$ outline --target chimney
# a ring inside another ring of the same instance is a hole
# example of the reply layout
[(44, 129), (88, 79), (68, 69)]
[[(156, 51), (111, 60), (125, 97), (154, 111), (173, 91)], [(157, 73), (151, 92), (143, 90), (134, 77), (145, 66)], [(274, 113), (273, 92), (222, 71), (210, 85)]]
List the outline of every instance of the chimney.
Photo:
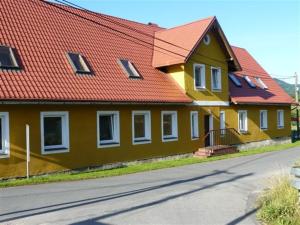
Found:
[(158, 27), (158, 24), (150, 22), (148, 22), (148, 25), (151, 26)]

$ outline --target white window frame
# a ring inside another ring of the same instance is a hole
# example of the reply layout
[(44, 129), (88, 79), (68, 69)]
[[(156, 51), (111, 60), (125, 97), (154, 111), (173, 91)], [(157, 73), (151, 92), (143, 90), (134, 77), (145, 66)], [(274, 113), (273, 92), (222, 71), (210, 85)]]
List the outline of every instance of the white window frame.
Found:
[[(222, 89), (222, 75), (221, 68), (219, 67), (211, 67), (211, 88), (213, 92), (214, 91), (220, 92)], [(215, 70), (213, 69), (218, 70), (218, 75), (217, 79), (219, 83), (218, 84), (217, 86), (219, 86), (215, 88), (213, 84), (213, 73), (212, 71)]]
[(0, 112), (0, 117), (2, 121), (2, 136), (2, 144), (0, 152), (0, 158), (8, 158), (10, 155), (10, 150), (9, 133), (9, 113), (7, 112)]
[[(247, 133), (248, 131), (248, 121), (247, 110), (239, 110), (238, 113), (238, 131), (241, 133)], [(243, 130), (241, 130), (240, 125), (240, 113), (244, 113), (245, 115), (245, 129)]]
[[(224, 136), (226, 132), (224, 129), (226, 129), (226, 116), (225, 111), (221, 110), (223, 111), (220, 111), (219, 120), (220, 118), (220, 127), (221, 133), (220, 131), (221, 136)], [(221, 115), (223, 115), (223, 120), (221, 119), (222, 117)]]
[(244, 75), (244, 79), (247, 83), (250, 88), (256, 88), (256, 84), (254, 83), (248, 75)]
[[(194, 89), (197, 90), (202, 90), (206, 88), (206, 69), (204, 64), (193, 64), (194, 81)], [(200, 78), (202, 86), (196, 86), (196, 68), (199, 67), (201, 68), (200, 71), (204, 71), (204, 73), (200, 72)]]
[(262, 89), (268, 89), (268, 87), (263, 81), (260, 77), (256, 77), (255, 79), (256, 81)]
[[(198, 111), (191, 111), (190, 114), (190, 118), (191, 134), (191, 140), (198, 140), (199, 138), (199, 120)], [(193, 119), (193, 115), (196, 115), (196, 120), (194, 126), (195, 128), (196, 134), (194, 137), (193, 123), (194, 123)]]
[[(284, 110), (277, 110), (277, 128), (279, 129), (283, 129), (284, 127)], [(280, 117), (282, 116), (282, 121)]]
[(232, 73), (228, 73), (229, 79), (233, 82), (236, 87), (242, 87), (242, 85), (239, 79), (236, 75)]
[[(267, 130), (268, 128), (268, 111), (266, 110), (260, 110), (260, 129), (263, 130)], [(262, 113), (265, 113), (265, 118), (264, 116), (263, 120), (264, 118), (263, 123), (266, 123), (264, 124), (261, 123), (261, 119)], [(267, 125), (265, 127), (262, 125)]]
[[(120, 146), (120, 120), (119, 111), (97, 111), (97, 147), (100, 148), (104, 148), (115, 147)], [(100, 134), (99, 117), (102, 115), (114, 115), (113, 119), (114, 119), (113, 139), (111, 140), (100, 141)]]
[[(49, 154), (62, 153), (69, 152), (69, 113), (66, 111), (52, 111), (50, 112), (41, 112), (40, 114), (40, 118), (41, 138), (41, 146), (42, 154), (44, 155)], [(62, 119), (62, 145), (44, 146), (44, 118), (46, 117), (61, 117)]]
[[(152, 143), (151, 142), (151, 112), (149, 111), (132, 111), (132, 141), (133, 145), (144, 144)], [(143, 115), (145, 119), (145, 137), (135, 138), (134, 116), (136, 115)]]
[[(161, 114), (161, 126), (162, 142), (178, 141), (178, 122), (177, 111), (162, 111)], [(163, 116), (166, 114), (171, 114), (172, 116), (172, 135), (164, 135), (163, 126)]]

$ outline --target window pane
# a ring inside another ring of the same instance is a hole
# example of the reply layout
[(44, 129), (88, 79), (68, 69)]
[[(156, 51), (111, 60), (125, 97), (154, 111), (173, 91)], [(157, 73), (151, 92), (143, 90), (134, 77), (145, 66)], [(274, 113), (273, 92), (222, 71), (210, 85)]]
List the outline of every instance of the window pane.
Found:
[(62, 145), (62, 117), (45, 117), (44, 120), (44, 144), (45, 146)]
[(80, 56), (79, 54), (75, 54), (69, 53), (69, 56), (72, 61), (74, 66), (75, 66), (76, 70), (81, 71), (85, 71), (85, 69), (83, 65), (82, 64), (82, 60), (81, 62)]
[(13, 67), (14, 65), (13, 61), (10, 55), (10, 49), (8, 47), (0, 46), (0, 66), (2, 66)]
[(129, 61), (128, 60), (120, 59), (120, 61), (122, 65), (126, 71), (128, 73), (129, 77), (135, 77), (139, 78), (140, 76), (140, 75), (137, 71), (133, 64)]
[(2, 134), (3, 136), (2, 132), (2, 128), (3, 130), (2, 125), (3, 127), (2, 122), (2, 118), (0, 118), (0, 150), (4, 149), (3, 148), (3, 144), (2, 141), (3, 137)]
[(135, 138), (144, 138), (146, 136), (145, 133), (145, 115), (135, 115), (134, 118), (134, 132)]
[(163, 135), (165, 136), (172, 135), (172, 115), (170, 114), (164, 114), (163, 117)]
[(192, 129), (192, 137), (195, 138), (199, 136), (198, 133), (198, 115), (197, 113), (193, 113), (192, 116), (192, 125), (191, 123)]
[(196, 66), (195, 69), (195, 83), (196, 87), (201, 87), (202, 86), (201, 81), (201, 67), (200, 66)]
[(219, 78), (218, 77), (218, 70), (216, 69), (212, 69), (212, 77), (213, 87), (214, 89), (218, 89), (219, 88), (218, 85)]
[(113, 139), (113, 115), (101, 115), (99, 120), (100, 134), (100, 141), (114, 140)]

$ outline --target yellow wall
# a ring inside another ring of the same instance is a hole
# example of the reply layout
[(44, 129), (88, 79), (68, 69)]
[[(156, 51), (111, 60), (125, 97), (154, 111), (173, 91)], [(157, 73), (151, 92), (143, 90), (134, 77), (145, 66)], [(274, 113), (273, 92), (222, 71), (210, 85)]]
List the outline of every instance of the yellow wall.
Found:
[(186, 90), (185, 76), (184, 69), (184, 65), (176, 65), (172, 66), (169, 66), (167, 69), (168, 74), (170, 74), (172, 78), (176, 81), (183, 90)]
[[(244, 134), (239, 134), (238, 138), (241, 143), (245, 143), (249, 142), (258, 141), (280, 137), (285, 137), (290, 136), (291, 131), (290, 124), (290, 106), (266, 106), (260, 105), (256, 106), (244, 105), (238, 105), (230, 107), (224, 107), (220, 110), (224, 110), (226, 115), (226, 127), (230, 127), (234, 128), (238, 131), (238, 110), (247, 110), (248, 124), (248, 132)], [(267, 110), (268, 112), (267, 116), (268, 116), (268, 130), (260, 130), (260, 110)], [(284, 110), (284, 129), (277, 129), (277, 110)]]
[[(26, 171), (25, 156), (25, 124), (30, 124), (31, 134), (31, 157), (30, 168), (31, 174), (37, 174), (62, 170), (79, 168), (117, 162), (126, 161), (193, 152), (203, 146), (204, 126), (204, 115), (212, 113), (214, 116), (214, 129), (219, 129), (219, 107), (177, 106), (161, 106), (163, 105), (151, 106), (147, 105), (141, 106), (83, 105), (0, 105), (0, 112), (9, 112), (10, 132), (10, 157), (5, 159), (0, 159), (0, 178), (9, 177), (24, 176)], [(290, 135), (290, 110), (288, 106), (284, 107), (270, 106), (263, 107), (259, 106), (235, 106), (220, 108), (226, 112), (226, 127), (232, 127), (237, 129), (237, 109), (243, 109), (248, 110), (248, 122), (249, 134), (239, 136), (241, 142), (245, 142), (261, 140)], [(70, 148), (70, 152), (46, 155), (41, 155), (40, 130), (40, 111), (69, 111)], [(111, 111), (115, 110), (120, 111), (120, 147), (106, 148), (97, 149), (97, 138), (96, 111), (105, 110)], [(132, 110), (151, 110), (152, 140), (151, 144), (132, 145), (132, 133), (131, 116)], [(161, 110), (176, 110), (178, 113), (178, 141), (166, 142), (162, 142), (161, 137)], [(190, 115), (190, 111), (198, 110), (199, 116), (199, 121), (200, 139), (191, 141)], [(268, 109), (269, 129), (265, 132), (259, 130), (259, 109)], [(285, 109), (285, 129), (278, 130), (274, 121), (276, 121), (276, 109)]]
[[(221, 47), (217, 39), (215, 34), (213, 32), (209, 32), (210, 37), (211, 41), (209, 45), (205, 45), (202, 41), (186, 64), (184, 68), (185, 68), (186, 85), (186, 90), (189, 96), (196, 100), (205, 101), (229, 101), (228, 90), (228, 67), (225, 56), (224, 51)], [(194, 90), (194, 77), (193, 64), (195, 63), (205, 64), (206, 76), (206, 89), (202, 90)], [(211, 66), (216, 67), (221, 67), (221, 77), (222, 91), (212, 91), (211, 84)]]

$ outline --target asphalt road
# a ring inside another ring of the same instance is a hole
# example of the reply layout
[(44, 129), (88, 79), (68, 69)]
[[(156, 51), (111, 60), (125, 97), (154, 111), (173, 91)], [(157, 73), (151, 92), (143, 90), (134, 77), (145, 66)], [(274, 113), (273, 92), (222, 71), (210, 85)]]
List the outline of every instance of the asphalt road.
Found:
[(300, 147), (288, 150), (213, 162), (160, 170), (109, 178), (61, 183), (50, 184), (0, 189), (0, 224), (56, 224), (70, 224), (74, 225), (83, 224), (93, 225), (124, 224), (180, 224), (215, 225), (256, 224), (254, 198), (256, 194), (264, 188), (268, 177), (278, 173), (287, 172), (294, 161), (300, 157)]

